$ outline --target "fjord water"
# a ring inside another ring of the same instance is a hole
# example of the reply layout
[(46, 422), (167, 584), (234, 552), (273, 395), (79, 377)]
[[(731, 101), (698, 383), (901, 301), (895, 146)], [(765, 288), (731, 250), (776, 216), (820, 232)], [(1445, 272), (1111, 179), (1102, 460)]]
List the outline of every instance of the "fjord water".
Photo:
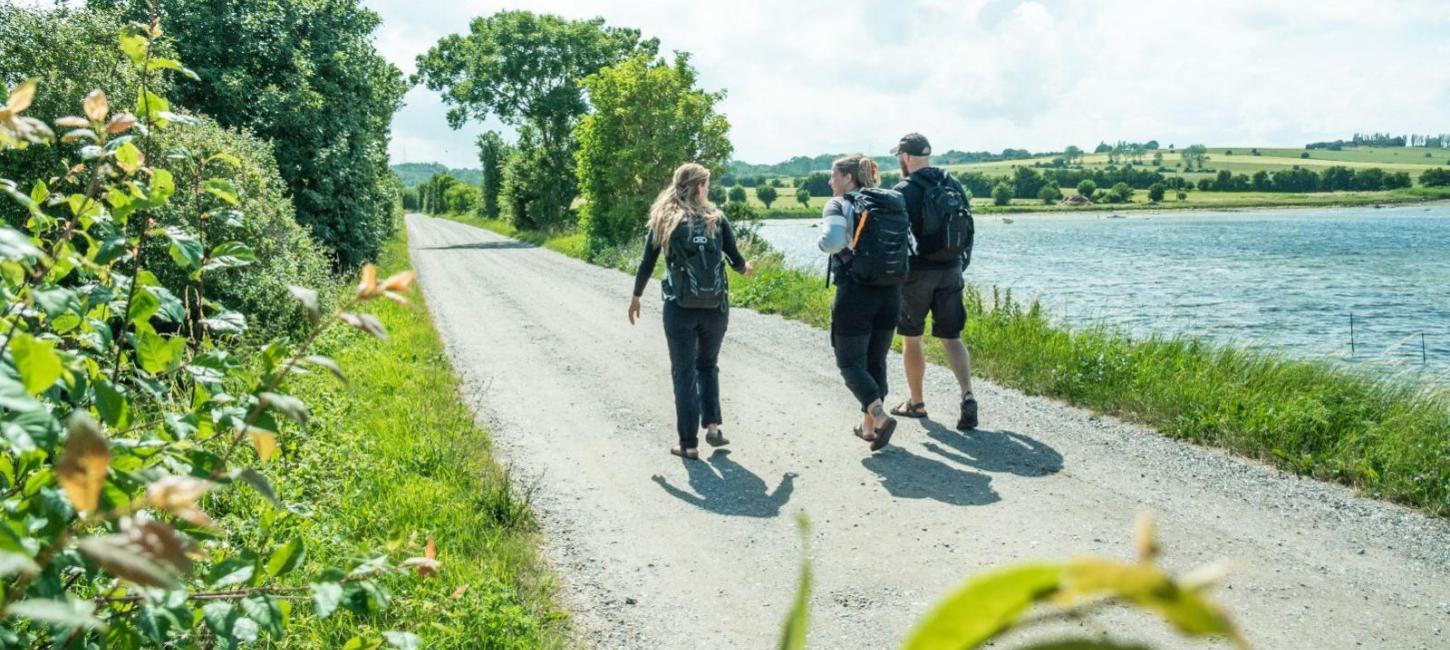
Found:
[[(1217, 342), (1283, 351), (1297, 357), (1353, 362), (1439, 384), (1450, 370), (1450, 204), (1393, 208), (1347, 208), (1229, 212), (1128, 212), (1118, 219), (1103, 213), (1013, 215), (978, 215), (975, 252), (966, 279), (989, 290), (993, 284), (1020, 299), (1038, 298), (1054, 317), (1074, 326), (1109, 324), (1140, 337), (1150, 333), (1201, 336)], [(767, 222), (759, 232), (794, 265), (824, 275), (825, 257), (814, 245), (818, 231), (809, 220)], [(1351, 313), (1354, 321), (1354, 353), (1349, 342)]]

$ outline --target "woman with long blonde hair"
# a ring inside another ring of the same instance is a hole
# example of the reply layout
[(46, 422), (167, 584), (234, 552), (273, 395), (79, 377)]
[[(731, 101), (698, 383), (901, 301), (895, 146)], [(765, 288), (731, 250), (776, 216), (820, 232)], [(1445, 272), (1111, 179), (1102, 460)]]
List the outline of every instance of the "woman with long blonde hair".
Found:
[(882, 408), (888, 392), (886, 361), (898, 322), (901, 302), (901, 284), (907, 275), (910, 244), (909, 223), (901, 193), (877, 188), (880, 178), (876, 163), (865, 155), (851, 155), (833, 161), (830, 182), (834, 195), (824, 207), (818, 246), (831, 256), (831, 268), (837, 288), (832, 307), (831, 338), (837, 364), (847, 386), (862, 406), (863, 420), (853, 433), (869, 443), (873, 452), (887, 446), (898, 423)]
[(671, 361), (677, 424), (678, 444), (669, 452), (686, 459), (698, 459), (698, 430), (706, 429), (706, 442), (716, 447), (729, 444), (719, 428), (721, 421), (717, 358), (729, 322), (727, 264), (740, 274), (751, 276), (754, 266), (740, 255), (730, 223), (708, 199), (710, 171), (702, 165), (687, 162), (675, 170), (671, 184), (659, 193), (650, 210), (644, 254), (638, 268), (627, 317), (633, 325), (641, 313), (640, 298), (661, 255), (665, 258), (667, 270), (662, 286), (664, 327)]

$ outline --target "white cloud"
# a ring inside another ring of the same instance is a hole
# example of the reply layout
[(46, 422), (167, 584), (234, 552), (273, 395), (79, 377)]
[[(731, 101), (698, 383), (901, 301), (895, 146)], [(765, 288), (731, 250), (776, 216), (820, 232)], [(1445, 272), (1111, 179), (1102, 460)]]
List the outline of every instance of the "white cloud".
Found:
[[(577, 18), (603, 16), (610, 24), (635, 27), (662, 41), (662, 50), (690, 50), (705, 88), (729, 91), (720, 108), (730, 118), (737, 159), (771, 163), (795, 155), (860, 150), (881, 153), (903, 132), (926, 132), (938, 150), (1060, 149), (1069, 143), (1090, 148), (1101, 140), (1121, 139), (1232, 145), (1296, 145), (1365, 130), (1436, 133), (1450, 130), (1450, 68), (1441, 65), (1450, 35), (1450, 5), (1432, 0), (1279, 2), (1268, 0), (1232, 0), (1217, 3), (1133, 2), (1126, 0), (833, 0), (829, 2), (599, 2), (540, 0), (524, 5), (477, 1), (366, 0), (385, 20), (376, 43), (388, 58), (410, 73), (414, 58), (446, 34), (467, 32), (469, 19), (507, 8), (525, 8)], [(482, 127), (452, 133), (437, 95), (415, 88), (395, 122), (393, 154), (411, 161), (436, 160), (452, 166), (474, 166), (473, 137)]]

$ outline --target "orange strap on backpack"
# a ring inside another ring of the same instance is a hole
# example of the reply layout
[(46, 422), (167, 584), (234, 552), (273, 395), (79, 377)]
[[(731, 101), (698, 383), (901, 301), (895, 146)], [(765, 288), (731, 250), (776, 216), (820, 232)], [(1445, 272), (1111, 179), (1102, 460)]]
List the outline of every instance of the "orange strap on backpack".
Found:
[(867, 211), (863, 211), (862, 215), (858, 223), (852, 242), (851, 249), (854, 251), (857, 247), (857, 245), (865, 224), (869, 216), (869, 210)]

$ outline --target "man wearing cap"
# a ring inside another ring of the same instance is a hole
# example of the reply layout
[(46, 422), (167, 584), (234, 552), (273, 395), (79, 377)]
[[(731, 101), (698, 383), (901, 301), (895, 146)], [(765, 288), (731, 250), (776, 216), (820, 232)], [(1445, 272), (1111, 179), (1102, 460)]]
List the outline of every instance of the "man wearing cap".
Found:
[(960, 337), (966, 318), (963, 296), (964, 256), (954, 256), (946, 260), (929, 250), (934, 240), (923, 231), (923, 207), (929, 192), (938, 197), (956, 191), (958, 198), (968, 196), (959, 181), (940, 168), (931, 166), (931, 147), (927, 139), (918, 132), (904, 135), (891, 151), (899, 159), (903, 180), (893, 188), (903, 195), (918, 248), (910, 259), (909, 275), (902, 288), (902, 307), (897, 332), (904, 337), (904, 362), (910, 395), (906, 402), (892, 409), (891, 414), (908, 417), (926, 417), (923, 393), (925, 363), (922, 342), (927, 315), (932, 315), (932, 335), (939, 340), (960, 388), (961, 409), (957, 429), (967, 431), (978, 425), (977, 404), (971, 388), (970, 356)]

